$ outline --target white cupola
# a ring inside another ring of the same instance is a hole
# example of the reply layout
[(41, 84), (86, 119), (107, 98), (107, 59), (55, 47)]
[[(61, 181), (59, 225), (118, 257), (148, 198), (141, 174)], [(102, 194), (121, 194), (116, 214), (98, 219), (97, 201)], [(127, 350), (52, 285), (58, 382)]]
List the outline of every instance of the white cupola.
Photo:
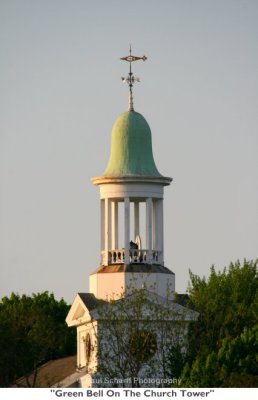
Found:
[(164, 240), (163, 236), (164, 226), (163, 210), (164, 186), (170, 185), (172, 178), (160, 175), (153, 158), (151, 133), (149, 125), (143, 116), (133, 109), (132, 87), (135, 79), (131, 70), (131, 62), (140, 59), (147, 59), (133, 56), (131, 55), (122, 59), (130, 62), (130, 72), (126, 80), (130, 86), (128, 111), (120, 115), (113, 126), (110, 157), (107, 167), (102, 176), (92, 178), (92, 183), (100, 188), (101, 235), (100, 258), (100, 267), (90, 275), (90, 290), (98, 299), (119, 298), (122, 292), (144, 286), (162, 296), (166, 296), (168, 292), (172, 293), (175, 289), (175, 282), (174, 273), (164, 266)]

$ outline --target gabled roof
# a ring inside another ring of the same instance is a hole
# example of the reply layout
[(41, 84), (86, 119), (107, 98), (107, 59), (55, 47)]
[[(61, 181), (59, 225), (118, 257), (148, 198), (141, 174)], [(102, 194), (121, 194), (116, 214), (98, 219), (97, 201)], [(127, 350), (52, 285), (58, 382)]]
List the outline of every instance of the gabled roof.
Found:
[(193, 302), (191, 300), (188, 294), (182, 294), (176, 293), (175, 296), (175, 302), (183, 306), (198, 312), (198, 310), (195, 306)]
[[(72, 355), (74, 356), (70, 356), (49, 361), (39, 367), (37, 371), (37, 375), (36, 380), (35, 387), (39, 388), (60, 387), (65, 387), (58, 383), (64, 380), (68, 376), (74, 373), (76, 369), (76, 355)], [(25, 376), (18, 379), (13, 383), (11, 387), (25, 388), (28, 387), (28, 383), (33, 386), (33, 382), (35, 371), (25, 378)]]
[(102, 300), (98, 299), (91, 293), (78, 293), (75, 298), (73, 302), (66, 318), (66, 323), (70, 326), (78, 326), (84, 324), (93, 320), (92, 310), (96, 309), (100, 305), (106, 302)]
[(84, 304), (87, 308), (90, 311), (97, 307), (102, 303), (105, 301), (96, 298), (94, 294), (90, 293), (78, 293), (78, 295), (83, 302)]
[[(98, 299), (92, 293), (78, 293), (70, 309), (66, 319), (68, 326), (77, 326), (94, 321), (102, 320), (106, 318), (113, 319), (113, 320), (120, 319), (124, 310), (126, 309), (126, 317), (129, 318), (135, 319), (133, 308), (135, 293), (130, 294), (120, 299), (110, 302)], [(169, 300), (145, 289), (144, 290), (144, 300), (141, 317), (143, 319), (147, 318), (154, 321), (163, 318), (169, 321), (186, 321), (197, 320), (199, 313), (172, 300)]]
[[(151, 316), (153, 320), (158, 319), (163, 315), (168, 320), (185, 320), (183, 321), (195, 320), (199, 317), (199, 313), (192, 309), (186, 304), (182, 305), (178, 302), (161, 296), (154, 292), (148, 291), (147, 289), (143, 289), (145, 293), (146, 299), (146, 316), (150, 317)], [(117, 300), (117, 302), (126, 301), (128, 302), (128, 305), (130, 305), (130, 301), (133, 301), (134, 293), (128, 295), (124, 298)], [(157, 308), (161, 308), (161, 313), (157, 312)], [(150, 307), (148, 308), (147, 304), (150, 304)]]

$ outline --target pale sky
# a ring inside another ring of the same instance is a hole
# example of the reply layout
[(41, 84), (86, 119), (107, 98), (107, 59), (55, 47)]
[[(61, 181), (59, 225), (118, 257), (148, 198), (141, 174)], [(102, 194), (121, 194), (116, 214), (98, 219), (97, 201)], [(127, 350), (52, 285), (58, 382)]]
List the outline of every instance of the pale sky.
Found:
[(90, 178), (102, 174), (108, 162), (112, 127), (117, 117), (127, 109), (127, 88), (120, 79), (128, 73), (128, 65), (119, 58), (127, 55), (130, 42), (135, 56), (147, 55), (148, 61), (134, 64), (134, 73), (141, 78), (134, 91), (134, 108), (146, 118), (151, 128), (155, 162), (162, 175), (173, 177), (172, 185), (165, 188), (165, 265), (176, 273), (176, 290), (181, 293), (186, 291), (189, 278), (188, 269), (201, 276), (208, 276), (212, 263), (220, 270), (232, 261), (258, 258), (258, 0), (252, 0), (45, 0), (0, 0), (0, 9), (0, 277), (0, 298), (13, 292), (30, 294), (47, 290), (70, 303), (77, 292), (88, 292), (88, 275), (100, 265), (99, 189), (91, 184)]

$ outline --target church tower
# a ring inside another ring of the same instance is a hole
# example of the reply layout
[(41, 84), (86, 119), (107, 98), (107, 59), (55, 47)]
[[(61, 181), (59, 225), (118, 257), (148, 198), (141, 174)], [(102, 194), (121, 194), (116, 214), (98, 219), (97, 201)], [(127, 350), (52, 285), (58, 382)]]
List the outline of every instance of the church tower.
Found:
[(132, 56), (130, 47), (130, 55), (121, 59), (129, 62), (129, 75), (121, 80), (129, 84), (129, 100), (128, 111), (119, 116), (112, 129), (112, 135), (110, 157), (106, 168), (102, 176), (92, 178), (92, 183), (100, 187), (100, 211), (101, 215), (100, 250), (100, 267), (90, 275), (90, 291), (98, 298), (105, 299), (121, 297), (121, 292), (127, 292), (134, 288), (144, 287), (164, 297), (175, 290), (175, 276), (169, 269), (164, 266), (163, 207), (164, 187), (170, 184), (173, 179), (161, 175), (157, 168), (153, 157), (151, 131), (147, 122), (143, 116), (134, 110), (132, 89), (135, 82), (140, 80), (132, 73), (132, 62), (140, 60), (146, 60), (146, 56), (140, 57)]
[[(151, 132), (149, 125), (143, 116), (134, 110), (132, 90), (134, 84), (138, 79), (132, 73), (132, 63), (139, 60), (145, 61), (147, 57), (134, 57), (131, 53), (121, 59), (129, 62), (129, 75), (123, 79), (129, 86), (129, 104), (128, 111), (120, 115), (113, 126), (110, 157), (106, 169), (101, 176), (92, 178), (92, 184), (99, 186), (101, 222), (100, 237), (100, 267), (90, 275), (90, 293), (77, 293), (66, 319), (68, 326), (77, 328), (77, 371), (67, 381), (59, 383), (60, 386), (101, 387), (110, 385), (110, 381), (105, 382), (105, 377), (121, 376), (122, 382), (132, 370), (118, 368), (115, 373), (111, 367), (116, 364), (117, 357), (121, 357), (122, 365), (129, 365), (124, 361), (129, 354), (131, 363), (136, 358), (139, 351), (143, 363), (140, 370), (136, 371), (136, 376), (145, 376), (147, 370), (159, 378), (165, 370), (160, 368), (161, 360), (165, 361), (164, 355), (175, 339), (182, 345), (182, 339), (187, 337), (188, 323), (198, 317), (198, 313), (182, 306), (174, 299), (175, 283), (175, 274), (164, 265), (164, 240), (163, 233), (164, 225), (163, 210), (164, 188), (171, 183), (172, 178), (161, 175), (156, 166), (153, 158)], [(147, 300), (140, 305), (141, 312), (134, 313), (134, 307), (139, 304), (137, 298), (139, 294)], [(135, 342), (139, 347), (135, 353)], [(132, 387), (129, 381), (125, 387)], [(129, 349), (129, 353), (120, 349)], [(161, 332), (161, 326), (166, 330)]]

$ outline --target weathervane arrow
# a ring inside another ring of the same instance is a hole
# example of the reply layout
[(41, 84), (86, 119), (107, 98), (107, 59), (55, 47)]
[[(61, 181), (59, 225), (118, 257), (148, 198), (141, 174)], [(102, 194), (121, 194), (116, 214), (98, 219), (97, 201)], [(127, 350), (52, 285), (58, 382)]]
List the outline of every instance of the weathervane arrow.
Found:
[[(126, 56), (119, 59), (130, 62), (141, 60), (146, 61), (147, 59), (147, 57), (145, 56), (142, 57), (134, 56), (130, 54), (129, 56)], [(131, 52), (131, 49), (130, 50)]]
[(133, 100), (132, 89), (133, 85), (137, 80), (139, 83), (140, 79), (135, 77), (134, 76), (132, 72), (131, 65), (132, 62), (141, 60), (146, 62), (147, 58), (145, 55), (141, 57), (135, 56), (132, 55), (131, 49), (131, 45), (130, 44), (129, 55), (124, 57), (120, 58), (121, 60), (126, 61), (130, 63), (130, 67), (128, 76), (125, 78), (126, 77), (122, 77), (122, 81), (128, 83), (129, 89), (129, 102), (128, 111), (134, 111), (133, 104)]

